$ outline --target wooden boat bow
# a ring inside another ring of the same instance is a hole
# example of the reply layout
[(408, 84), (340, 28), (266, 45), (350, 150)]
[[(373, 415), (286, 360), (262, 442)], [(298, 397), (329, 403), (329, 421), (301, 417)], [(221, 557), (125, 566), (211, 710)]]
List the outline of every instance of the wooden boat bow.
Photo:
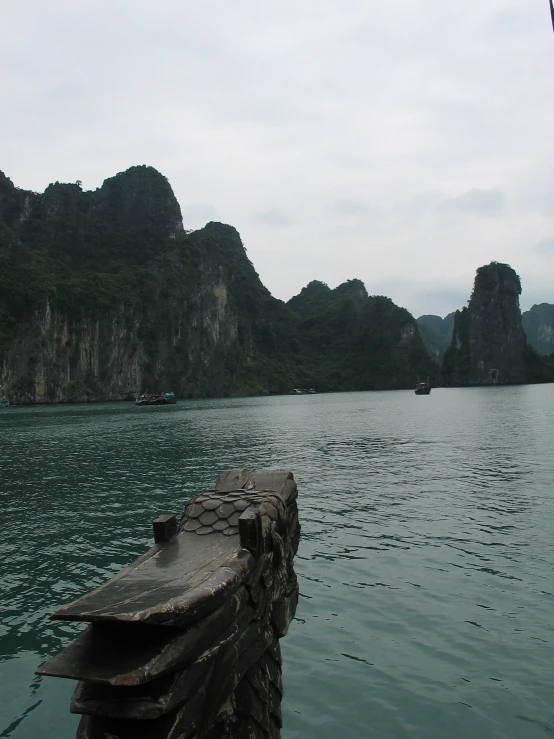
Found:
[(89, 626), (69, 647), (40, 667), (37, 673), (79, 680), (70, 709), (83, 715), (77, 736), (86, 739), (107, 739), (111, 736), (166, 739), (211, 737), (213, 732), (225, 730), (230, 738), (252, 723), (252, 736), (279, 736), (281, 683), (278, 639), (285, 635), (295, 612), (299, 592), (293, 564), (300, 533), (296, 500), (298, 491), (292, 473), (280, 470), (251, 473), (241, 468), (222, 473), (213, 490), (201, 493), (187, 504), (178, 528), (174, 517), (164, 515), (154, 523), (156, 542), (153, 548), (101, 586), (55, 612), (51, 618), (89, 622)]

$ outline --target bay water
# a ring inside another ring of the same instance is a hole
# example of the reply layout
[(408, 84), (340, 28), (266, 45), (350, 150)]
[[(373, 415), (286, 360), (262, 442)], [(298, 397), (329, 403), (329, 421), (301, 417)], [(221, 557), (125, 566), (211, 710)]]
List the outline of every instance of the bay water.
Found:
[(180, 514), (186, 499), (212, 485), (220, 472), (231, 467), (292, 469), (298, 484), (302, 540), (295, 562), (301, 593), (297, 615), (281, 644), (284, 661), (283, 739), (389, 738), (532, 739), (554, 735), (554, 385), (434, 390), (428, 398), (406, 391), (185, 401), (166, 407), (137, 408), (127, 403), (0, 409), (0, 736), (16, 739), (72, 739), (78, 720), (68, 709), (73, 682), (34, 676), (35, 667), (65, 646), (80, 630), (74, 624), (48, 621), (49, 613), (106, 580), (152, 545), (151, 521), (163, 512)]

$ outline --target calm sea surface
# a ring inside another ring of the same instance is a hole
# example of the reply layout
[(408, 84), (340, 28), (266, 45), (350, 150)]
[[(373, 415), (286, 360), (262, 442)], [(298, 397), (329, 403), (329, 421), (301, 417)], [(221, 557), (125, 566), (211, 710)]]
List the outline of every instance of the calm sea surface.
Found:
[(160, 512), (179, 512), (188, 496), (212, 485), (220, 471), (234, 466), (292, 469), (297, 481), (303, 534), (296, 564), (302, 594), (296, 618), (282, 644), (284, 659), (284, 739), (390, 738), (431, 739), (529, 739), (554, 736), (554, 385), (433, 391), (428, 398), (407, 391), (179, 402), (175, 407), (137, 408), (127, 403), (0, 409), (0, 737), (19, 739), (72, 739), (78, 720), (67, 712), (73, 682), (34, 676), (36, 666), (63, 647), (77, 632), (71, 624), (49, 622), (48, 615), (57, 607), (96, 586), (151, 545), (151, 522)]

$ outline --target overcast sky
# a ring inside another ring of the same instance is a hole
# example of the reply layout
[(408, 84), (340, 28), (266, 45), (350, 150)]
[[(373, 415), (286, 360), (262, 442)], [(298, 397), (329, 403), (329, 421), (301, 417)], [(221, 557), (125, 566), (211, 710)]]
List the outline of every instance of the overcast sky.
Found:
[(262, 280), (276, 297), (287, 300), (314, 278), (335, 286), (349, 278), (361, 278), (370, 294), (385, 294), (414, 313), (447, 313), (464, 305), (470, 294), (476, 268), (493, 260), (510, 263), (523, 279), (522, 308), (554, 300), (554, 42), (548, 0), (283, 0), (261, 0), (0, 0), (0, 168), (20, 187), (41, 192), (50, 182), (82, 180), (84, 189), (96, 189), (104, 179), (135, 164), (153, 165), (168, 178), (181, 205), (185, 228), (199, 228), (212, 219), (235, 225)]

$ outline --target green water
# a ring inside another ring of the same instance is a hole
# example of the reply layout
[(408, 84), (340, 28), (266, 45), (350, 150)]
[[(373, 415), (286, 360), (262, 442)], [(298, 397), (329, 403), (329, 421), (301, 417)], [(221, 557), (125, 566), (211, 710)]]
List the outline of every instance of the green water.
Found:
[(47, 620), (54, 609), (100, 583), (149, 547), (151, 522), (160, 512), (180, 512), (187, 497), (212, 484), (220, 471), (233, 466), (290, 468), (297, 478), (303, 536), (295, 565), (302, 591), (297, 616), (282, 644), (284, 661), (283, 739), (386, 738), (529, 739), (554, 736), (554, 385), (433, 391), (430, 397), (417, 397), (409, 391), (180, 402), (174, 407), (137, 408), (126, 403), (0, 410), (0, 514), (3, 534), (0, 544), (0, 737), (19, 739), (71, 739), (78, 720), (67, 712), (73, 683), (34, 676), (35, 666), (67, 644), (77, 630), (71, 625)]

